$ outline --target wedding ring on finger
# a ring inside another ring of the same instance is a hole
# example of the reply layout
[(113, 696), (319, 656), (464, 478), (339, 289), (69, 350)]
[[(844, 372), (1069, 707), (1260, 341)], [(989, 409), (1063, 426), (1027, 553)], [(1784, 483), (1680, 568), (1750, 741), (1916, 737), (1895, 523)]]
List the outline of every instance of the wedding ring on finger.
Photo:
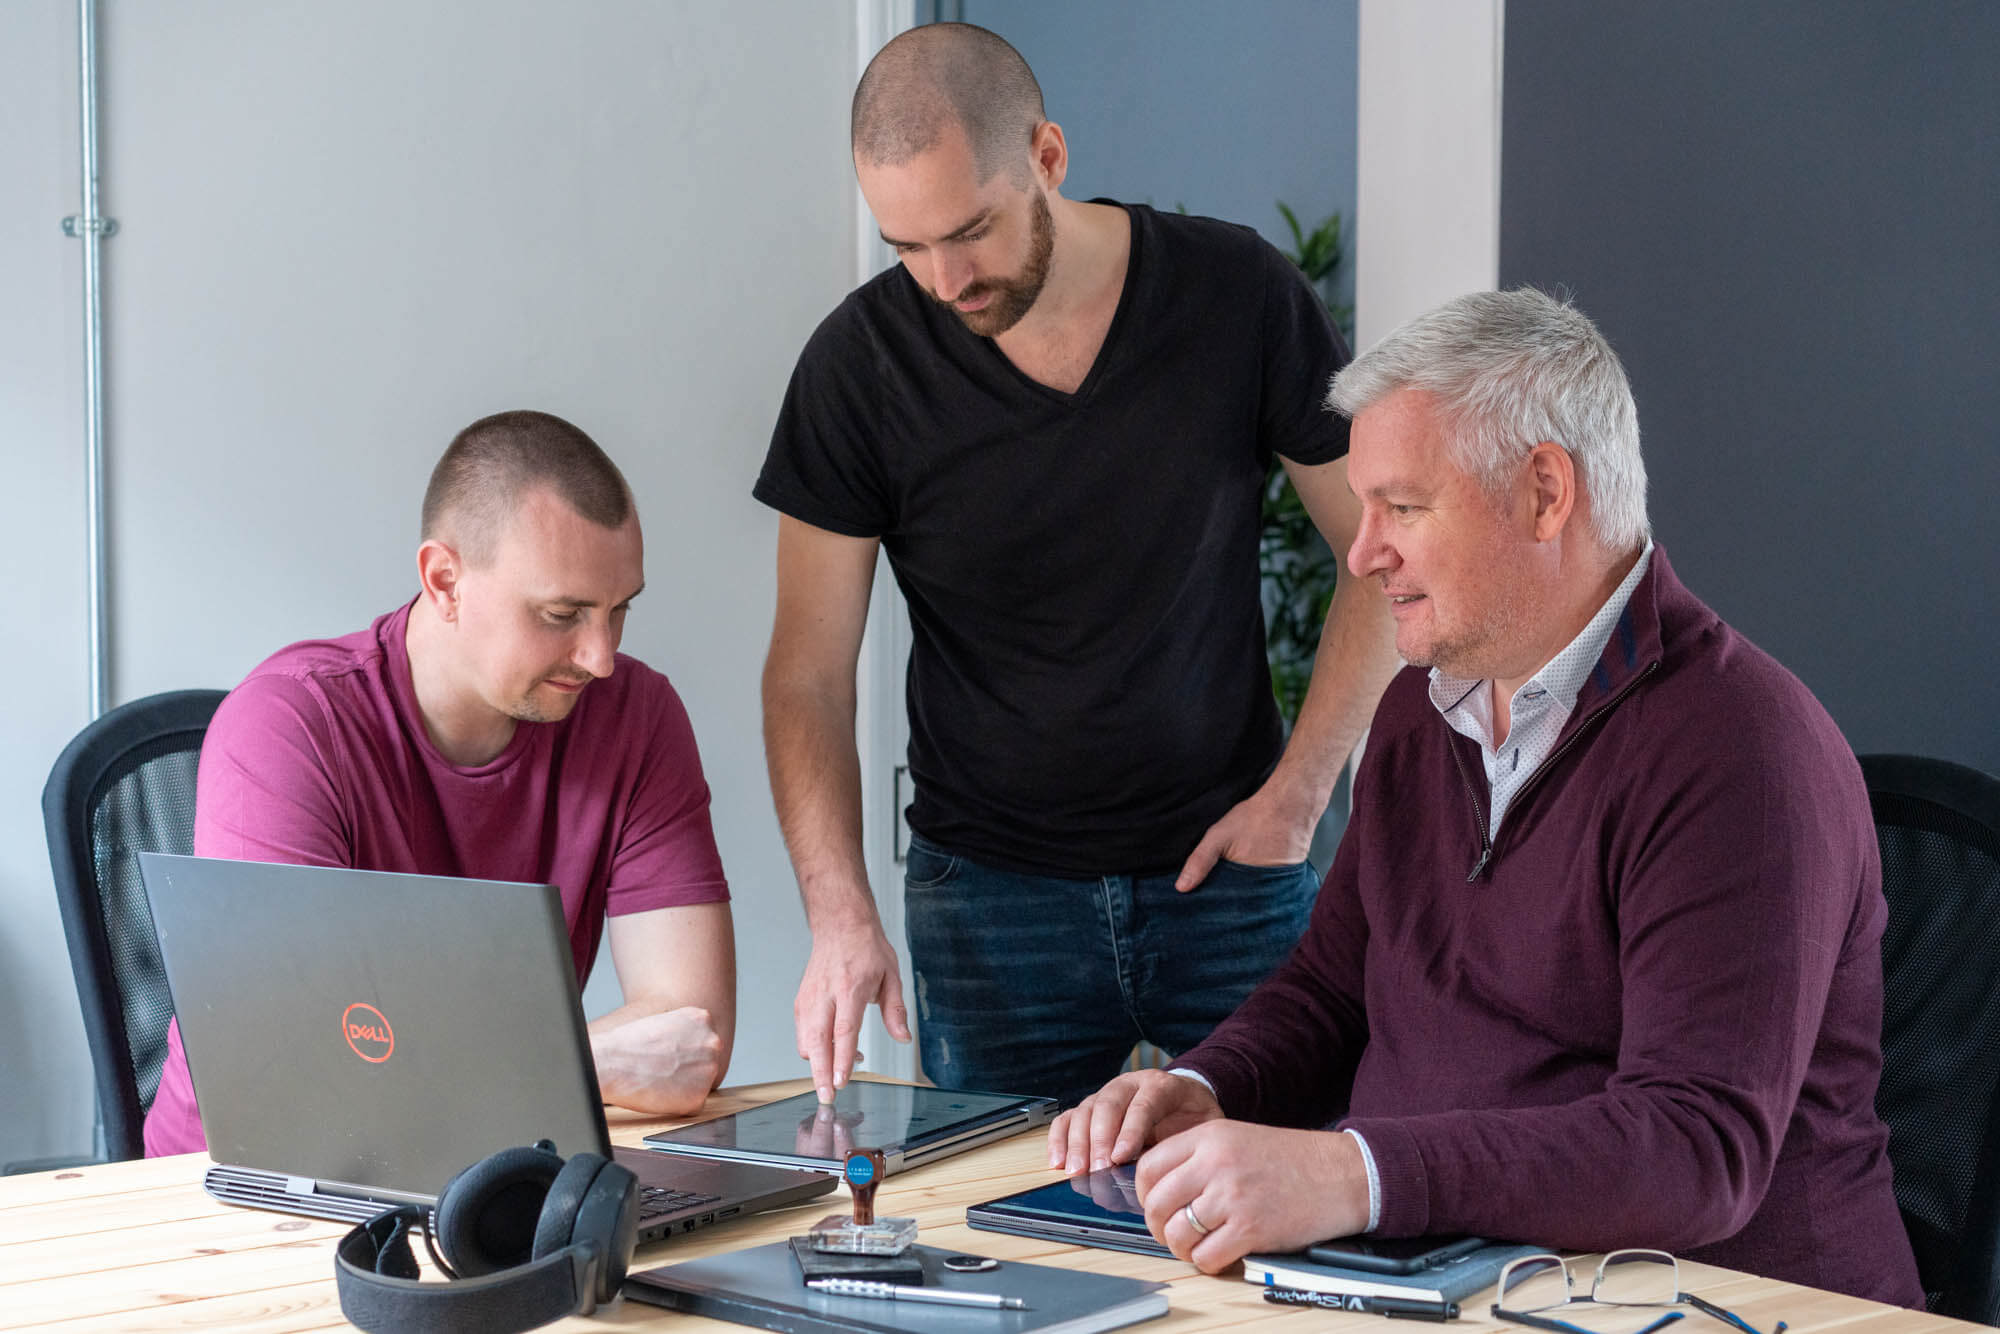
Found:
[(1205, 1225), (1195, 1212), (1191, 1201), (1183, 1208), (1183, 1215), (1188, 1224), (1195, 1230), (1198, 1235), (1207, 1236), (1212, 1230), (1209, 1226)]

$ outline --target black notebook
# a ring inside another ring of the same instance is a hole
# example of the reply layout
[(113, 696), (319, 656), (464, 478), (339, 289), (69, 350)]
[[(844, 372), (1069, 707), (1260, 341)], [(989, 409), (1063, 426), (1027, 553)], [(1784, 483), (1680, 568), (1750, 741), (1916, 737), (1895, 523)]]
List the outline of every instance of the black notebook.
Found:
[(925, 1286), (1019, 1297), (1028, 1303), (1027, 1309), (1004, 1310), (826, 1295), (806, 1288), (790, 1244), (780, 1242), (630, 1274), (623, 1289), (628, 1298), (680, 1311), (791, 1334), (1081, 1334), (1117, 1328), (1168, 1313), (1167, 1285), (1011, 1260), (987, 1272), (955, 1273), (943, 1269), (938, 1261), (952, 1252), (919, 1245), (910, 1251), (923, 1265)]

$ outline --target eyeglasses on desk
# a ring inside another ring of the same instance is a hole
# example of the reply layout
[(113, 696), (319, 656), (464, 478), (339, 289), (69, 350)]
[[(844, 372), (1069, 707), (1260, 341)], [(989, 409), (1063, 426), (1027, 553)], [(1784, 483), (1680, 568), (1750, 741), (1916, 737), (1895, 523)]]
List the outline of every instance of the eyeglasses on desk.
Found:
[[(1721, 1306), (1681, 1289), (1676, 1258), (1666, 1252), (1648, 1249), (1625, 1249), (1607, 1253), (1599, 1263), (1586, 1296), (1577, 1296), (1577, 1278), (1564, 1258), (1548, 1253), (1522, 1257), (1508, 1264), (1501, 1273), (1491, 1314), (1498, 1319), (1559, 1334), (1601, 1334), (1571, 1322), (1548, 1313), (1583, 1306), (1661, 1308), (1685, 1305), (1733, 1327), (1740, 1334), (1767, 1334)], [(1685, 1317), (1685, 1312), (1671, 1309), (1635, 1333), (1652, 1334)], [(1788, 1324), (1780, 1320), (1768, 1334), (1784, 1334)]]

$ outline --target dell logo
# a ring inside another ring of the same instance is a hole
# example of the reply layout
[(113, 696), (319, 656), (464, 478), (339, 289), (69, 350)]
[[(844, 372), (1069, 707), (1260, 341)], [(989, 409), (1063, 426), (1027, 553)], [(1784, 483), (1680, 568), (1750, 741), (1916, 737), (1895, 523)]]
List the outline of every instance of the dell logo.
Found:
[(382, 1063), (389, 1059), (394, 1049), (394, 1034), (385, 1016), (373, 1006), (357, 1002), (347, 1007), (341, 1018), (342, 1032), (349, 1047), (364, 1060), (373, 1063)]

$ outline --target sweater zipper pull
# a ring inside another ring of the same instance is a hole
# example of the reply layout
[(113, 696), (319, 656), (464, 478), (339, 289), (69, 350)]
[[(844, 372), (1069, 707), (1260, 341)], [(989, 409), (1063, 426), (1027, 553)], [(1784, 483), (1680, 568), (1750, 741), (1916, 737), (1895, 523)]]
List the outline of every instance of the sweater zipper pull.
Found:
[(1466, 879), (1468, 883), (1476, 881), (1489, 862), (1492, 852), (1492, 848), (1489, 844), (1484, 846), (1478, 859), (1472, 868)]

